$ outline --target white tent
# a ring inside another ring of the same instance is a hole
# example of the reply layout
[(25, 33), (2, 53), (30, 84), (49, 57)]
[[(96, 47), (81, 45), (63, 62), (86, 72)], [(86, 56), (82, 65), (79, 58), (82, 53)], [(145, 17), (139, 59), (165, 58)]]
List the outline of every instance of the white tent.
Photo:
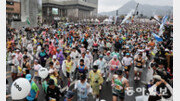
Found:
[(102, 22), (105, 24), (109, 24), (113, 22), (113, 20), (111, 19), (106, 19)]

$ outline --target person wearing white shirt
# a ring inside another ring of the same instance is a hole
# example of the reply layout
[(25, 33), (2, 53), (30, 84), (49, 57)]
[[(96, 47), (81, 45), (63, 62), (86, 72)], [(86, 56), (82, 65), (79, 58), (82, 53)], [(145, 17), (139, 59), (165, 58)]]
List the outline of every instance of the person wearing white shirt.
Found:
[(38, 60), (36, 60), (35, 59), (33, 68), (34, 70), (34, 74), (35, 82), (39, 81), (39, 84), (41, 84), (41, 78), (39, 76), (38, 72), (41, 67), (42, 69), (42, 67), (38, 62)]
[(83, 59), (84, 61), (85, 66), (89, 69), (90, 67), (90, 61), (86, 56), (85, 58), (85, 53), (82, 53), (81, 57), (78, 62), (78, 65), (80, 65), (80, 60)]
[(127, 77), (127, 79), (129, 75), (128, 75), (133, 62), (133, 60), (131, 56), (130, 58), (130, 53), (126, 53), (126, 55), (127, 56), (123, 57), (122, 62), (123, 67), (124, 65), (125, 73)]
[(91, 53), (90, 54), (89, 50), (87, 50), (85, 57), (89, 59), (90, 61), (90, 67), (88, 68), (91, 68), (93, 64), (93, 57)]
[[(73, 47), (73, 49), (70, 55), (71, 58), (75, 65), (76, 67), (78, 64), (79, 58), (81, 57), (80, 53), (77, 51), (75, 47)], [(73, 72), (75, 69), (76, 68), (73, 68)]]
[(107, 66), (106, 60), (104, 59), (102, 53), (99, 57), (99, 59), (94, 62), (94, 65), (98, 65), (99, 69), (100, 69), (101, 73), (103, 76), (104, 78), (105, 76), (105, 70)]

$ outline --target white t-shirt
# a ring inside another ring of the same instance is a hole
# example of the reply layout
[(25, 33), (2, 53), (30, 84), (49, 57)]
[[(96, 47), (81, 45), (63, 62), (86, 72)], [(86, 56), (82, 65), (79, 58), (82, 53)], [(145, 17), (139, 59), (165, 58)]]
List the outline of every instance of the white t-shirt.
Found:
[(33, 70), (34, 68), (35, 72), (34, 76), (40, 76), (38, 74), (38, 70), (43, 67), (39, 64), (36, 65), (34, 65)]
[(134, 60), (130, 57), (123, 57), (122, 62), (125, 66), (129, 66), (133, 61), (131, 60)]

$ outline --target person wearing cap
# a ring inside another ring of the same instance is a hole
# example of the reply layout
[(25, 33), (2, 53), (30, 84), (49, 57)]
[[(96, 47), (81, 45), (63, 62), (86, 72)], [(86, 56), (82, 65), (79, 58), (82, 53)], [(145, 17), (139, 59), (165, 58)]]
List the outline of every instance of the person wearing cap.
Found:
[(88, 49), (86, 52), (85, 58), (89, 59), (90, 63), (88, 70), (89, 69), (92, 67), (93, 61), (93, 57), (90, 51)]
[[(58, 73), (59, 71), (60, 65), (59, 61), (57, 59), (56, 55), (53, 55), (53, 60), (52, 58), (53, 66), (54, 67), (55, 67)], [(59, 73), (59, 74), (60, 74), (61, 73)]]
[(85, 53), (86, 49), (83, 44), (82, 44), (80, 48), (81, 53)]
[(121, 59), (120, 58), (119, 50), (117, 49), (115, 49), (115, 51), (111, 53), (111, 57), (117, 56), (117, 59)]
[(36, 84), (38, 81), (40, 85), (41, 83), (41, 78), (39, 76), (38, 72), (41, 67), (42, 69), (42, 67), (38, 62), (38, 60), (34, 60), (34, 64), (32, 69), (34, 70), (34, 77)]
[(76, 94), (72, 91), (68, 91), (65, 96), (66, 98), (65, 97), (64, 101), (73, 101), (73, 99), (75, 95)]
[(53, 79), (51, 79), (48, 81), (48, 85), (49, 85), (47, 89), (47, 93), (45, 99), (46, 97), (46, 101), (59, 101), (61, 96), (62, 96), (62, 92), (61, 94), (60, 90), (55, 84)]
[[(81, 55), (80, 54), (76, 49), (74, 46), (70, 55), (71, 58), (75, 65), (76, 67), (78, 64), (78, 62)], [(75, 70), (75, 68), (72, 69)]]
[(107, 81), (111, 80), (112, 76), (115, 72), (116, 70), (121, 69), (122, 69), (122, 66), (116, 55), (114, 56), (113, 57), (108, 64), (108, 65), (110, 72), (108, 76), (108, 77)]
[(111, 52), (109, 50), (106, 54), (106, 56), (104, 56), (104, 58), (106, 61), (107, 63), (113, 58), (110, 56)]
[(37, 100), (39, 93), (39, 89), (35, 82), (32, 80), (32, 78), (31, 74), (28, 74), (24, 77), (30, 82), (31, 85), (31, 89), (29, 95), (25, 98), (29, 101), (37, 101)]
[(98, 65), (99, 68), (103, 77), (105, 77), (105, 72), (107, 65), (106, 60), (104, 59), (102, 54), (99, 55), (99, 59), (98, 59), (93, 63), (97, 65)]
[(87, 101), (88, 97), (88, 95), (90, 92), (91, 87), (90, 86), (86, 79), (86, 75), (81, 75), (80, 80), (79, 80), (75, 82), (74, 90), (77, 90), (77, 94), (78, 100), (76, 101)]
[(95, 96), (97, 101), (99, 101), (99, 97), (101, 88), (102, 87), (103, 79), (101, 73), (102, 72), (98, 69), (98, 65), (94, 65), (93, 68), (94, 69), (90, 71), (89, 76), (90, 85), (91, 85), (93, 92), (93, 96)]
[(112, 101), (118, 101), (118, 97), (121, 101), (124, 101), (125, 95), (125, 91), (128, 90), (129, 85), (128, 81), (123, 75), (123, 71), (122, 70), (118, 70), (116, 71), (117, 75), (114, 75), (112, 79), (112, 91), (113, 97)]
[(19, 49), (16, 49), (15, 51), (17, 60), (19, 61), (19, 66), (21, 66), (23, 61), (23, 56)]
[(13, 53), (12, 53), (11, 57), (12, 55), (12, 60), (8, 61), (7, 64), (9, 64), (11, 67), (11, 76), (13, 81), (15, 81), (17, 79), (18, 71), (19, 62), (16, 57), (16, 55), (17, 54)]
[(45, 67), (47, 59), (48, 59), (48, 54), (46, 52), (45, 48), (41, 48), (41, 51), (38, 56), (40, 61), (41, 66)]
[(123, 57), (122, 62), (121, 62), (124, 67), (127, 78), (129, 77), (129, 72), (132, 65), (133, 61), (132, 57), (130, 57), (130, 53), (126, 53), (126, 55), (127, 56)]
[(51, 75), (57, 77), (58, 77), (58, 72), (56, 68), (54, 67), (54, 63), (51, 61), (49, 64), (49, 71), (50, 77)]
[(85, 66), (89, 69), (90, 67), (90, 58), (89, 60), (87, 56), (86, 58), (86, 53), (82, 53), (78, 63), (78, 66), (80, 64), (80, 60), (83, 59), (84, 61)]

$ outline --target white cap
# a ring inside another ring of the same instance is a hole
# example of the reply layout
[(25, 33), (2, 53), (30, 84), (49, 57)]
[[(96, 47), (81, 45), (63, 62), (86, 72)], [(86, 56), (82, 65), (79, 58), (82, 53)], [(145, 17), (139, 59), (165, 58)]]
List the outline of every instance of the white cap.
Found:
[(169, 49), (165, 49), (165, 51), (169, 51)]
[(13, 53), (12, 52), (12, 56), (15, 56), (17, 54)]
[(56, 59), (56, 55), (53, 55), (53, 59)]
[(17, 49), (15, 50), (18, 52), (21, 50)]
[(112, 56), (115, 58), (117, 58), (117, 55)]

